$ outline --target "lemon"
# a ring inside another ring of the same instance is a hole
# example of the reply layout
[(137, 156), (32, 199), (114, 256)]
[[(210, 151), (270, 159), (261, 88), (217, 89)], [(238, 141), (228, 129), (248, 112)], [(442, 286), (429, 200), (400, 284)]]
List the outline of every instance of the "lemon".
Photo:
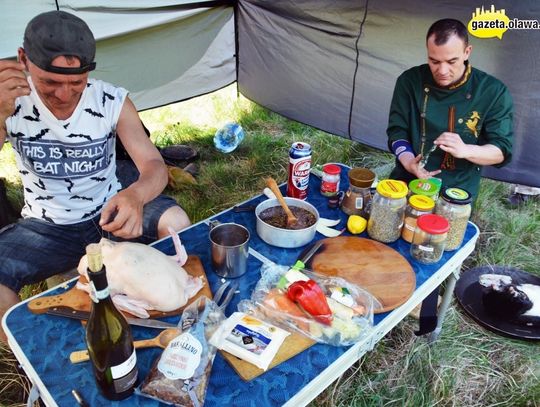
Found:
[(359, 234), (363, 232), (366, 228), (367, 224), (367, 220), (364, 218), (358, 215), (350, 215), (347, 222), (347, 228), (351, 234)]

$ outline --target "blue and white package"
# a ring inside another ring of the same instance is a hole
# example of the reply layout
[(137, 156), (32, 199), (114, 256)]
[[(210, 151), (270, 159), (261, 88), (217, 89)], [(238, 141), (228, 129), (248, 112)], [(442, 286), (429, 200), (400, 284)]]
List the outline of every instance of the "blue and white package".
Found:
[(290, 334), (287, 331), (256, 318), (241, 312), (235, 312), (224, 322), (218, 331), (210, 338), (210, 343), (220, 349), (230, 353), (239, 358), (253, 364), (263, 370), (267, 370), (286, 337)]

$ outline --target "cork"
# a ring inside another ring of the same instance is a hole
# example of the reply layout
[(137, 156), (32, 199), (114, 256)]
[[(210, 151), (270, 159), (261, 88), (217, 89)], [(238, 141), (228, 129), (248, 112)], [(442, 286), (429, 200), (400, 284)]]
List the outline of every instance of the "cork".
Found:
[(88, 267), (89, 271), (94, 272), (98, 272), (102, 269), (103, 265), (101, 250), (101, 246), (96, 243), (92, 243), (94, 244), (89, 244), (86, 248)]

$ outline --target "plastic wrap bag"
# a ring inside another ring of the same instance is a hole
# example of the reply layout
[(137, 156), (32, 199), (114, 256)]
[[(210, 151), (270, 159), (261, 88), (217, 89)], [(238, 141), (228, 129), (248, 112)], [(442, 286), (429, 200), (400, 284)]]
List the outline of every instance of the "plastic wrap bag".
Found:
[(373, 325), (373, 310), (380, 305), (370, 293), (358, 286), (338, 277), (328, 277), (306, 270), (271, 264), (261, 267), (261, 278), (254, 289), (250, 300), (241, 301), (238, 307), (240, 311), (253, 314), (287, 330), (294, 330), (318, 342), (338, 346), (346, 346), (351, 345), (365, 337)]
[(177, 406), (190, 406), (199, 407), (203, 405), (213, 362), (217, 349), (208, 342), (211, 337), (225, 319), (223, 312), (213, 301), (203, 296), (184, 309), (179, 326), (181, 333), (169, 343), (167, 347), (155, 361), (149, 373), (137, 390), (138, 394)]

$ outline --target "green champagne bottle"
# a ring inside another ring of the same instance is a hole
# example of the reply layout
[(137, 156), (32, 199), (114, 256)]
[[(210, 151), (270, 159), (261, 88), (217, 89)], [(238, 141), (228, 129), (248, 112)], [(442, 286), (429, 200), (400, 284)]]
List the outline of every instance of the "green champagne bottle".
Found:
[(102, 260), (101, 249), (98, 244), (92, 244), (87, 247), (88, 273), (90, 284), (95, 291), (92, 296), (93, 301), (91, 314), (86, 327), (86, 342), (96, 381), (103, 395), (109, 400), (120, 400), (126, 398), (132, 394), (138, 378), (138, 370), (136, 364), (136, 355), (130, 327), (123, 315), (116, 309), (109, 293), (105, 267)]

